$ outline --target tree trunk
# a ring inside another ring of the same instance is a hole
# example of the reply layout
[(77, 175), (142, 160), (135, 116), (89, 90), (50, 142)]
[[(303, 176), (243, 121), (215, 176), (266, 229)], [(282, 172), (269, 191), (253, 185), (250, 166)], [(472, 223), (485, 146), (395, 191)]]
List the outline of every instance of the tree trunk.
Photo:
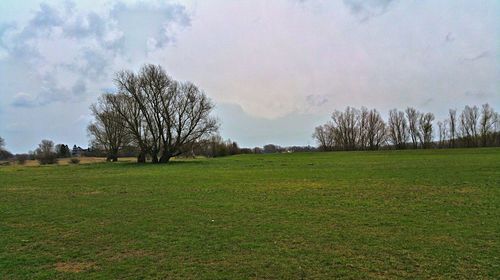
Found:
[(140, 163), (145, 163), (146, 161), (146, 153), (145, 153), (141, 151), (138, 156), (137, 158), (137, 162)]
[(171, 154), (167, 152), (163, 152), (161, 157), (159, 161), (161, 163), (168, 163), (171, 157)]
[(105, 159), (109, 162), (115, 162), (119, 159), (118, 158), (116, 154), (108, 154), (107, 158)]
[(154, 163), (158, 163), (158, 153), (157, 151), (153, 151), (152, 153), (151, 151), (151, 162)]

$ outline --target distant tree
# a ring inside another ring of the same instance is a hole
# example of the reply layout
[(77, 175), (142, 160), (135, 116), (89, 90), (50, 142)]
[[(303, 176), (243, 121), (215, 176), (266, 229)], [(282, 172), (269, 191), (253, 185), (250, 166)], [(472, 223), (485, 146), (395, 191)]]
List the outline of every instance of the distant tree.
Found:
[(260, 147), (254, 147), (252, 150), (254, 154), (261, 154), (263, 153), (263, 149)]
[(97, 103), (91, 105), (91, 110), (94, 117), (95, 121), (88, 125), (88, 131), (91, 138), (91, 146), (97, 147), (101, 147), (107, 152), (107, 161), (117, 161), (118, 157), (118, 152), (123, 145), (127, 144), (127, 138), (126, 129), (123, 120), (120, 115), (116, 112), (106, 96), (105, 93), (98, 101)]
[(495, 111), (494, 118), (494, 122), (493, 120), (494, 126), (493, 146), (500, 146), (500, 113), (496, 112)]
[(24, 165), (29, 158), (29, 155), (27, 154), (16, 154), (15, 157), (16, 160), (19, 165)]
[(281, 152), (281, 147), (277, 145), (273, 144), (268, 144), (264, 146), (263, 147), (263, 152), (266, 153), (276, 153)]
[[(191, 146), (184, 146), (188, 148), (188, 151), (181, 154), (186, 155), (192, 154), (195, 155), (201, 155), (207, 157), (219, 157), (239, 154), (242, 153), (242, 150), (236, 142), (229, 139), (225, 141), (223, 139), (220, 135), (214, 134), (205, 139), (199, 140)], [(247, 149), (246, 153), (251, 153), (251, 150)]]
[(13, 154), (6, 150), (5, 149), (5, 141), (4, 139), (0, 137), (0, 160), (4, 160), (9, 159), (13, 157)]
[(228, 148), (229, 155), (235, 155), (240, 154), (240, 149), (237, 143), (238, 142), (232, 141), (229, 139), (226, 143), (226, 145)]
[(361, 110), (357, 110), (358, 117), (357, 115), (358, 122), (357, 127), (358, 131), (357, 135), (358, 141), (357, 145), (358, 145), (357, 149), (364, 150), (369, 146), (368, 141), (368, 133), (369, 115), (370, 113), (367, 108), (363, 106)]
[(448, 120), (449, 126), (449, 141), (450, 147), (454, 148), (456, 144), (457, 132), (457, 123), (456, 110), (454, 109), (450, 109), (449, 112), (449, 122)]
[(490, 142), (490, 138), (492, 138), (495, 124), (495, 113), (494, 111), (489, 104), (485, 103), (487, 104), (482, 105), (481, 115), (479, 123), (480, 136), (481, 140), (481, 145), (484, 147), (488, 146)]
[(440, 121), (436, 124), (438, 125), (439, 143), (438, 143), (440, 148), (446, 147), (445, 146), (445, 142), (448, 136), (448, 121), (446, 120), (443, 122)]
[(13, 154), (6, 150), (2, 149), (0, 149), (0, 160), (7, 160), (12, 158), (13, 156)]
[(398, 149), (402, 149), (406, 148), (406, 142), (408, 139), (408, 125), (405, 116), (404, 112), (394, 109), (389, 112), (388, 131), (388, 137), (390, 142)]
[(319, 149), (325, 151), (330, 151), (334, 149), (335, 142), (334, 139), (334, 130), (331, 124), (327, 123), (328, 124), (321, 125), (316, 127), (314, 133), (313, 132), (313, 137), (317, 142), (319, 145)]
[(414, 150), (418, 147), (418, 143), (419, 139), (420, 138), (418, 124), (419, 126), (419, 120), (421, 115), (422, 114), (415, 109), (416, 108), (408, 107), (405, 112), (406, 112), (406, 116), (408, 121), (408, 130), (413, 146)]
[(68, 146), (69, 145), (61, 144), (57, 144), (55, 147), (56, 152), (58, 157), (61, 158), (66, 158), (71, 156), (71, 152)]
[(477, 106), (470, 107), (466, 105), (460, 116), (460, 126), (461, 136), (464, 141), (468, 147), (477, 146), (478, 142), (478, 131), (479, 109)]
[(335, 128), (335, 133), (338, 140), (337, 142), (343, 150), (356, 150), (359, 137), (359, 123), (360, 119), (359, 112), (357, 109), (351, 107), (347, 107), (344, 112), (339, 111), (337, 110), (333, 112), (332, 117), (332, 122)]
[(376, 109), (371, 109), (368, 113), (366, 117), (367, 118), (365, 127), (365, 131), (368, 146), (370, 150), (377, 150), (380, 146), (384, 144), (386, 140), (386, 125), (380, 114)]
[(55, 150), (54, 143), (53, 141), (47, 140), (42, 140), (38, 147), (35, 151), (35, 157), (39, 162), (41, 164), (53, 164), (57, 163), (57, 154)]
[(433, 122), (435, 118), (433, 114), (431, 113), (427, 113), (425, 114), (421, 114), (419, 119), (418, 128), (418, 134), (420, 143), (422, 148), (426, 149), (431, 147), (433, 140)]

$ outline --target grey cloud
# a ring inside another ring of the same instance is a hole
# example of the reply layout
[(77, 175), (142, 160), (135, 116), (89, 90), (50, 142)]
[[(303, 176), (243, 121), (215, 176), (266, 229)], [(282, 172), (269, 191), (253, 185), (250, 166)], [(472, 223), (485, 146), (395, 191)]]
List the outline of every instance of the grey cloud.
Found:
[(306, 101), (308, 105), (315, 107), (319, 107), (325, 104), (329, 101), (328, 97), (324, 95), (320, 95), (310, 94), (311, 95), (306, 96)]
[(428, 98), (424, 100), (421, 104), (421, 106), (426, 106), (432, 103), (433, 101), (434, 103), (434, 99), (432, 98)]
[(28, 108), (33, 107), (38, 105), (38, 102), (36, 97), (32, 95), (22, 92), (18, 92), (14, 97), (14, 98), (11, 104), (16, 107), (23, 107)]
[(382, 15), (386, 12), (390, 4), (396, 0), (343, 0), (344, 4), (348, 7), (352, 14), (356, 16), (361, 22), (367, 22), (370, 18)]
[[(135, 27), (141, 28), (140, 34), (133, 34), (133, 32), (125, 33), (124, 35), (126, 39), (135, 35), (146, 43), (147, 39), (146, 34), (141, 21), (138, 16), (144, 15), (143, 20), (154, 21), (158, 22), (156, 26), (150, 25), (147, 31), (151, 32), (158, 47), (162, 48), (172, 41), (175, 38), (169, 33), (173, 25), (186, 26), (190, 25), (191, 19), (184, 6), (177, 4), (164, 3), (157, 5), (148, 4), (143, 2), (132, 4), (119, 3), (114, 6), (110, 13), (111, 17), (118, 22), (118, 25), (120, 25), (131, 30)], [(131, 22), (129, 19), (135, 19)]]
[(476, 55), (469, 57), (464, 58), (464, 60), (469, 61), (475, 61), (480, 59), (489, 57), (490, 55), (489, 51), (484, 51)]
[(73, 69), (77, 71), (87, 78), (96, 79), (97, 80), (106, 76), (105, 73), (110, 70), (111, 65), (110, 58), (107, 57), (102, 53), (92, 50), (87, 49), (83, 50), (80, 56), (84, 63), (85, 64), (80, 66), (69, 65), (70, 69), (73, 66)]
[(40, 28), (57, 26), (63, 23), (64, 21), (59, 12), (57, 9), (45, 3), (41, 3), (39, 9), (35, 14), (35, 15), (31, 20), (29, 24), (31, 26), (35, 26), (39, 28), (38, 30), (40, 30)]
[(51, 75), (47, 74), (43, 79), (41, 88), (38, 92), (34, 93), (19, 92), (15, 94), (11, 104), (16, 107), (35, 107), (49, 104), (53, 102), (68, 101), (77, 101), (81, 99), (87, 91), (87, 87), (85, 81), (82, 79), (77, 80), (72, 86), (68, 87), (61, 86)]
[(79, 96), (83, 95), (86, 91), (87, 90), (86, 83), (82, 80), (80, 79), (73, 85), (71, 90), (73, 94), (74, 95)]
[(74, 20), (66, 24), (64, 28), (64, 32), (66, 36), (80, 39), (85, 37), (94, 36), (98, 38), (102, 38), (105, 34), (107, 28), (107, 24), (105, 19), (99, 15), (91, 11), (88, 15), (80, 15), (76, 16)]

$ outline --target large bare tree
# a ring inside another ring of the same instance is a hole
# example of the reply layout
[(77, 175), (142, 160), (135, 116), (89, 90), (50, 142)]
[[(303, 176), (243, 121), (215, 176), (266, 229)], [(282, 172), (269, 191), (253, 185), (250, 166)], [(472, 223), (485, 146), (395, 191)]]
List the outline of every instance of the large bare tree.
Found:
[(135, 143), (140, 146), (141, 153), (148, 153), (154, 163), (167, 163), (171, 157), (179, 155), (185, 151), (185, 147), (191, 145), (198, 140), (218, 131), (218, 121), (210, 115), (213, 110), (214, 105), (204, 92), (200, 90), (197, 86), (190, 82), (180, 83), (169, 77), (161, 66), (149, 64), (142, 67), (138, 74), (128, 71), (119, 72), (115, 80), (119, 91), (118, 95), (124, 96), (112, 102), (123, 118), (128, 119), (125, 123), (128, 130), (133, 136)]

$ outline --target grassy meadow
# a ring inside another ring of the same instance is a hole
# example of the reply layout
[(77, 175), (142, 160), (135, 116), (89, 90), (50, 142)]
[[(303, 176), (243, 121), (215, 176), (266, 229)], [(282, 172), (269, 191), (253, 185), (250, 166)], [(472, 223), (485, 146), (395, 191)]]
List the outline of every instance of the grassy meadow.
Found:
[(344, 278), (351, 279), (376, 278), (500, 279), (500, 149), (478, 149), (274, 154), (270, 155), (243, 155), (212, 159), (178, 160), (166, 165), (138, 164), (128, 162), (49, 166), (0, 166), (0, 279), (137, 279), (141, 278), (212, 279), (321, 279)]

